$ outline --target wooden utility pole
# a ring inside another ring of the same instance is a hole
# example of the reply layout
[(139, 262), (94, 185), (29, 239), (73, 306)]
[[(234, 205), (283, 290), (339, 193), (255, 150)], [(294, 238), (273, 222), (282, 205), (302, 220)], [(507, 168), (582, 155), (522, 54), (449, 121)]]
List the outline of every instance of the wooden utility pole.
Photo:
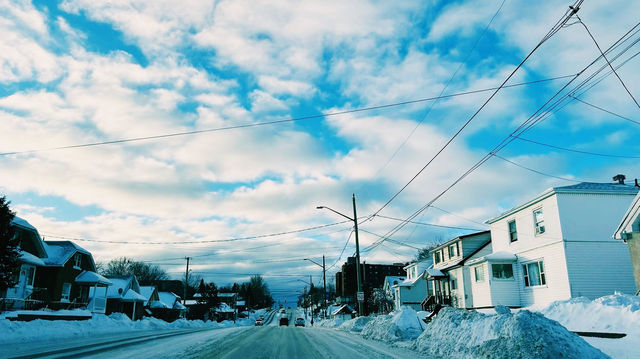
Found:
[(189, 265), (190, 257), (186, 257), (186, 264), (185, 281), (184, 290), (183, 305), (186, 303), (188, 290), (188, 283), (189, 269)]
[(323, 269), (323, 285), (324, 289), (323, 291), (324, 311), (324, 316), (326, 320), (327, 314), (327, 298), (326, 279), (326, 273), (325, 256), (323, 255), (322, 267)]

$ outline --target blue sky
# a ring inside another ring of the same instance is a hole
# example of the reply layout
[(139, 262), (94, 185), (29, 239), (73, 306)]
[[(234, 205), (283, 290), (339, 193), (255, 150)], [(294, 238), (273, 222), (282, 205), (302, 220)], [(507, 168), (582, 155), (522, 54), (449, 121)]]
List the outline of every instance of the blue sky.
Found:
[[(6, 195), (19, 215), (33, 224), (48, 239), (75, 238), (101, 262), (122, 256), (158, 263), (176, 276), (184, 269), (182, 257), (191, 256), (193, 272), (222, 285), (246, 279), (248, 273), (263, 273), (271, 287), (292, 297), (305, 285), (295, 275), (321, 280), (319, 268), (301, 258), (319, 260), (324, 253), (330, 266), (354, 252), (353, 237), (344, 249), (351, 227), (348, 223), (302, 232), (260, 237), (338, 222), (342, 218), (314, 208), (322, 204), (351, 215), (351, 193), (357, 194), (359, 215), (371, 215), (412, 178), (489, 96), (490, 92), (271, 125), (100, 146), (31, 152), (27, 151), (290, 119), (411, 101), (447, 94), (498, 86), (570, 6), (568, 2), (467, 1), (382, 3), (363, 0), (346, 2), (220, 1), (110, 1), (67, 0), (62, 2), (12, 1), (0, 5), (0, 84), (0, 153), (23, 152), (0, 156), (0, 192)], [(548, 145), (620, 157), (585, 155), (517, 139), (498, 154), (512, 162), (565, 180), (537, 174), (497, 158), (492, 158), (435, 203), (441, 210), (429, 208), (416, 220), (446, 226), (484, 228), (483, 221), (553, 186), (571, 184), (580, 180), (607, 182), (618, 172), (632, 180), (640, 173), (636, 158), (638, 125), (574, 100), (521, 137)], [(379, 214), (404, 219), (434, 197), (502, 140), (569, 80), (565, 79), (503, 89), (439, 157)], [(509, 84), (575, 74), (599, 54), (580, 23), (561, 29), (526, 62)], [(588, 1), (578, 13), (605, 49), (636, 24), (639, 5), (626, 2)], [(405, 244), (387, 243), (361, 255), (368, 262), (392, 263), (411, 260), (417, 249), (468, 231), (429, 226), (407, 226), (393, 236)], [(629, 119), (638, 120), (638, 109), (615, 76), (608, 76), (578, 97)], [(617, 71), (636, 98), (640, 96), (638, 45), (633, 45), (613, 65), (632, 58)], [(360, 224), (363, 229), (383, 236), (398, 222), (378, 217)], [(376, 236), (363, 231), (362, 248), (377, 240)], [(259, 236), (230, 242), (214, 241)]]

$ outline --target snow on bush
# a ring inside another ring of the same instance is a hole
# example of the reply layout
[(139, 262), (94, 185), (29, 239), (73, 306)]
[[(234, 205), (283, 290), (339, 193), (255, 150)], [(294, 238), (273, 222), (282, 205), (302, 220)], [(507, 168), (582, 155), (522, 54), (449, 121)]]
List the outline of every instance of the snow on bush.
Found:
[(364, 328), (373, 318), (366, 316), (359, 317), (343, 322), (338, 328), (338, 329), (346, 331), (354, 332), (358, 333), (363, 331)]
[(574, 358), (578, 359), (607, 358), (607, 356), (555, 321), (547, 319), (541, 314), (523, 310), (513, 314), (501, 307), (501, 314), (487, 315), (476, 312), (444, 307), (414, 343), (413, 349), (437, 358)]
[(0, 345), (4, 344), (37, 341), (45, 341), (66, 338), (78, 338), (89, 337), (99, 334), (117, 333), (133, 331), (206, 328), (222, 328), (236, 326), (246, 326), (254, 324), (251, 320), (242, 319), (235, 323), (231, 321), (215, 322), (204, 322), (200, 320), (190, 320), (180, 319), (170, 323), (154, 318), (146, 318), (136, 321), (132, 321), (124, 313), (114, 313), (108, 316), (104, 315), (96, 315), (91, 320), (75, 321), (61, 321), (35, 320), (26, 322), (12, 321), (5, 319), (0, 319)]
[(418, 317), (416, 312), (410, 308), (404, 307), (400, 310), (389, 315), (382, 315), (374, 318), (366, 324), (361, 333), (365, 338), (389, 342), (405, 341), (415, 339), (421, 335), (423, 328), (423, 324)]

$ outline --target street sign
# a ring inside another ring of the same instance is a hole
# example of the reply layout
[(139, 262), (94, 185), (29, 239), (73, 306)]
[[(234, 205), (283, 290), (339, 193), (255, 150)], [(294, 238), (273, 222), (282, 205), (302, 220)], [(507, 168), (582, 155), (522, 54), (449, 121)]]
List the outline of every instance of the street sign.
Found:
[(364, 301), (364, 292), (357, 292), (357, 301), (362, 302)]

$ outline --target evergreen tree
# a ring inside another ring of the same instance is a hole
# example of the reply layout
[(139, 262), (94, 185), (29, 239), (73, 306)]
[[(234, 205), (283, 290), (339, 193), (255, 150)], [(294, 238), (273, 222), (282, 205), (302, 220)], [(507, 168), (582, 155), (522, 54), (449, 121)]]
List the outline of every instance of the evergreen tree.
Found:
[(11, 211), (9, 207), (10, 201), (7, 201), (5, 196), (1, 196), (0, 199), (0, 293), (5, 293), (8, 288), (12, 288), (17, 284), (18, 280), (17, 274), (19, 270), (20, 264), (19, 260), (20, 256), (19, 249), (20, 240), (15, 234), (15, 230), (11, 223), (15, 216), (15, 213)]

